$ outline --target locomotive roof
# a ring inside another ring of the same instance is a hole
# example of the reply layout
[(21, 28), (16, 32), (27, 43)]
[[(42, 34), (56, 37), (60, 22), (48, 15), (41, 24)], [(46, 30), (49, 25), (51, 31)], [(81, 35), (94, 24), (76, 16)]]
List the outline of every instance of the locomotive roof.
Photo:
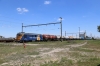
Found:
[[(31, 35), (37, 35), (37, 33), (25, 33), (19, 32), (21, 33), (17, 33), (20, 34)], [(40, 33), (40, 35), (41, 35), (41, 34)]]
[(37, 35), (37, 33), (25, 33), (25, 35)]

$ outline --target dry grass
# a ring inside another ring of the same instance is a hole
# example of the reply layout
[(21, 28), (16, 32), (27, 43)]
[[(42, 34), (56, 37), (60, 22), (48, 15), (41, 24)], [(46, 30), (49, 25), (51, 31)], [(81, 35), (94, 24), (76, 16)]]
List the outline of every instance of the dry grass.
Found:
[[(64, 41), (64, 42), (57, 42), (53, 43), (55, 42), (51, 42), (45, 43), (45, 42), (38, 44), (35, 42), (34, 42), (35, 44), (30, 43), (32, 44), (26, 43), (26, 49), (25, 47), (24, 49), (22, 44), (16, 45), (16, 44), (14, 45), (10, 44), (10, 43), (6, 45), (4, 44), (0, 44), (0, 65), (3, 66), (97, 66), (99, 63), (100, 59), (100, 55), (98, 47), (100, 45), (95, 42), (99, 43), (99, 40), (98, 42), (96, 41), (87, 41), (87, 43), (82, 43), (86, 41), (74, 41), (69, 43)], [(95, 48), (95, 49), (92, 48), (96, 47)], [(95, 43), (95, 46), (94, 44)]]

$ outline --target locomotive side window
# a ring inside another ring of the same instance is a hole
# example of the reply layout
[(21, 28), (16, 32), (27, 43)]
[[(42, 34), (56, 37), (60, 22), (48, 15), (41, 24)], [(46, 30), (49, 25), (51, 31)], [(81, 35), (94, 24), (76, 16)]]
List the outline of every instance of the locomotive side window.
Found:
[(32, 37), (33, 37), (33, 35), (29, 36)]
[(31, 36), (34, 37), (34, 35)]
[(34, 36), (37, 37), (37, 35)]
[(33, 35), (29, 35), (30, 38), (33, 38)]
[(32, 39), (34, 36), (35, 35), (31, 35)]

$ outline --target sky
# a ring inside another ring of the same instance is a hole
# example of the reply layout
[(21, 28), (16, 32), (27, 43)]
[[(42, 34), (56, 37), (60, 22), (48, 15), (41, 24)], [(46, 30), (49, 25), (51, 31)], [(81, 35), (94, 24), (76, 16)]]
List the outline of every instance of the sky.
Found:
[[(74, 36), (78, 35), (79, 29), (80, 26), (80, 32), (82, 32), (86, 31), (86, 33), (88, 36), (92, 36), (91, 35), (96, 37), (99, 36), (100, 38), (100, 33), (98, 32), (97, 31), (97, 26), (100, 25), (100, 0), (0, 0), (0, 35), (4, 36), (5, 37), (16, 37), (16, 35), (17, 33), (22, 31), (22, 22), (24, 26), (31, 25), (40, 24), (53, 23), (60, 22), (59, 17), (62, 17), (62, 32), (64, 36), (66, 30), (67, 35), (73, 35), (69, 33), (75, 33)], [(60, 35), (60, 24), (52, 24), (54, 25), (40, 26), (24, 27), (23, 30), (24, 32), (29, 33), (49, 34)]]

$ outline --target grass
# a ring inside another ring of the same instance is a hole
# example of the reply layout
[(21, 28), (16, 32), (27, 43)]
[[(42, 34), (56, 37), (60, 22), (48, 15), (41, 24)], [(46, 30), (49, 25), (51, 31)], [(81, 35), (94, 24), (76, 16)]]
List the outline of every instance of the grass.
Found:
[(93, 57), (93, 58), (86, 59), (82, 60), (80, 60), (75, 63), (73, 61), (66, 58), (63, 58), (59, 61), (54, 61), (56, 62), (51, 61), (41, 65), (39, 66), (96, 66), (100, 64), (100, 58)]
[[(78, 43), (83, 42), (85, 42), (80, 40), (79, 42), (79, 40), (75, 41), (76, 40), (70, 40), (70, 42), (66, 41), (60, 42), (62, 41), (58, 41), (44, 42), (28, 42), (31, 43), (35, 44), (33, 43), (37, 44), (35, 43), (39, 44), (37, 43), (42, 44), (44, 45), (32, 46), (26, 46), (26, 48), (23, 48), (23, 45), (19, 45), (15, 46), (15, 45), (9, 43), (3, 44), (4, 43), (0, 44), (0, 58), (1, 56), (0, 60), (0, 64), (5, 63), (3, 62), (8, 62), (10, 60), (16, 60), (20, 58), (24, 58), (24, 55), (39, 55), (39, 52), (34, 50), (36, 50), (36, 49), (40, 47), (41, 48), (45, 48), (43, 47), (50, 48), (54, 48), (61, 47), (65, 47), (65, 45)], [(27, 44), (28, 44), (28, 43), (27, 42)], [(49, 51), (49, 50), (48, 49), (48, 51)], [(2, 58), (2, 59), (1, 60), (1, 58)]]
[(86, 59), (83, 61), (79, 60), (77, 63), (77, 66), (96, 66), (100, 64), (100, 58), (95, 57), (91, 57), (93, 58)]
[[(65, 57), (61, 58), (61, 60), (53, 61), (45, 62), (44, 64), (40, 64), (40, 66), (98, 66), (100, 63), (100, 58), (96, 57), (92, 57), (88, 58), (88, 57), (77, 61), (76, 63), (74, 62), (72, 62), (74, 61), (66, 58), (68, 57)], [(31, 64), (24, 64), (21, 66), (31, 66)]]
[(88, 43), (84, 46), (82, 47), (89, 48), (96, 49), (100, 49), (100, 40), (88, 40)]
[(49, 48), (58, 48), (56, 47), (60, 48), (64, 47), (62, 48), (67, 47), (65, 45), (78, 44), (85, 42), (85, 40), (70, 40), (68, 41), (62, 41), (64, 42), (58, 41), (54, 41), (42, 42), (29, 42), (25, 44), (40, 44), (42, 49), (44, 47)]
[(20, 46), (9, 45), (5, 45), (1, 44), (3, 45), (0, 44), (0, 64), (1, 64), (10, 60), (16, 60), (20, 58), (24, 58), (24, 55), (38, 55), (40, 53), (37, 51), (35, 51), (37, 47), (32, 46), (28, 46), (25, 48), (24, 49), (22, 45)]
[[(62, 58), (60, 61), (59, 60), (58, 61), (54, 61), (54, 62), (53, 61), (47, 62), (43, 64), (41, 66), (96, 66), (100, 64), (100, 58), (95, 56), (87, 56), (87, 55), (83, 55), (79, 53), (76, 53), (76, 52), (70, 54), (71, 55), (71, 57), (74, 57), (74, 59), (75, 61), (72, 60), (72, 59), (68, 59), (68, 57), (64, 57), (64, 58)], [(76, 61), (76, 62), (75, 62)]]
[(20, 66), (31, 66), (31, 64), (23, 64)]
[(81, 52), (85, 53), (83, 52), (91, 54), (94, 53), (95, 55), (99, 53), (100, 53), (100, 40), (87, 40), (87, 44), (83, 46), (80, 47), (70, 48), (71, 51), (76, 51)]
[(46, 62), (45, 64), (39, 65), (42, 66), (72, 66), (73, 64), (72, 60), (68, 60), (67, 58), (63, 58), (59, 61), (52, 62), (54, 61)]
[(89, 52), (95, 52), (95, 50), (86, 49), (81, 47), (77, 47), (69, 49), (73, 51), (78, 51)]
[[(95, 53), (98, 52), (96, 50), (91, 50), (91, 49), (99, 49), (100, 46), (100, 41), (99, 40), (89, 40), (87, 41), (87, 44), (82, 47), (75, 47), (75, 48), (70, 48), (71, 52), (67, 52), (69, 56), (74, 59), (68, 59), (68, 58), (64, 58), (64, 60), (60, 60), (60, 62), (56, 61), (55, 62), (49, 62), (42, 65), (40, 66), (99, 66), (100, 65), (100, 56), (96, 56), (96, 54)], [(94, 53), (95, 55), (95, 56), (91, 54)], [(73, 61), (73, 60), (76, 60), (76, 62)], [(87, 49), (84, 49), (84, 48), (87, 48)], [(90, 49), (90, 48), (92, 48)], [(83, 53), (83, 52), (85, 52)], [(93, 52), (91, 53), (91, 52)], [(85, 54), (84, 53), (85, 53)], [(63, 63), (62, 63), (63, 62)], [(67, 63), (68, 62), (68, 63)]]
[(73, 44), (77, 43), (84, 42), (84, 40), (68, 40), (66, 41), (61, 41), (63, 42), (59, 41), (51, 41), (43, 42), (45, 41), (39, 42), (28, 42), (29, 45), (30, 43), (33, 44)]
[[(23, 63), (19, 66), (34, 66), (32, 65), (36, 66), (33, 64), (38, 64), (42, 63), (41, 64), (40, 66), (96, 66), (100, 64), (100, 55), (99, 57), (100, 53), (98, 51), (97, 53), (95, 49), (99, 49), (100, 45), (100, 41), (98, 40), (87, 40), (87, 44), (83, 46), (79, 47), (70, 47), (66, 45), (71, 45), (80, 44), (86, 41), (84, 40), (73, 40), (69, 41), (65, 41), (61, 42), (60, 41), (52, 42), (54, 41), (50, 42), (30, 42), (25, 44), (39, 44), (37, 45), (31, 45), (33, 46), (27, 45), (26, 48), (23, 48), (23, 45), (15, 45), (17, 46), (10, 44), (10, 43), (6, 45), (7, 44), (0, 44), (0, 64), (7, 62), (14, 61), (16, 64), (19, 59), (21, 63), (22, 62)], [(63, 49), (65, 49), (65, 50), (58, 52), (51, 53), (55, 55), (52, 56), (43, 55), (43, 57), (42, 58), (41, 53), (51, 52), (54, 49), (60, 49), (58, 48)], [(37, 56), (35, 57), (26, 57), (28, 56)], [(57, 60), (53, 61), (55, 60), (52, 58), (56, 58), (57, 56)], [(45, 50), (41, 51), (42, 49), (47, 49)], [(11, 66), (9, 65), (4, 65), (7, 66)], [(69, 49), (68, 51), (67, 49), (68, 47)], [(93, 49), (95, 50), (90, 50)], [(84, 49), (85, 48), (87, 49)], [(48, 61), (45, 61), (46, 60)]]
[(0, 64), (4, 63), (5, 61), (1, 59), (0, 60)]

